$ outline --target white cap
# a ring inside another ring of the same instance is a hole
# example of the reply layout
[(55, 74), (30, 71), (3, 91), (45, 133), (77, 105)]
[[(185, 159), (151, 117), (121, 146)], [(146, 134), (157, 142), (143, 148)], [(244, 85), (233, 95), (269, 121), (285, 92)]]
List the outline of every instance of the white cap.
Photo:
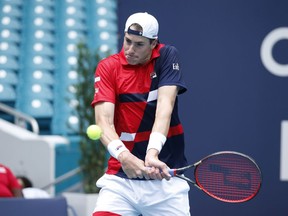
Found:
[[(144, 13), (141, 12), (133, 14), (127, 19), (125, 26), (125, 31), (123, 32), (127, 32), (133, 34), (138, 35), (149, 38), (150, 39), (157, 39), (158, 37), (158, 31), (159, 27), (157, 19), (153, 16), (149, 14), (146, 12)], [(129, 27), (136, 22), (138, 24), (142, 27), (143, 31), (141, 32), (132, 30), (131, 31)]]

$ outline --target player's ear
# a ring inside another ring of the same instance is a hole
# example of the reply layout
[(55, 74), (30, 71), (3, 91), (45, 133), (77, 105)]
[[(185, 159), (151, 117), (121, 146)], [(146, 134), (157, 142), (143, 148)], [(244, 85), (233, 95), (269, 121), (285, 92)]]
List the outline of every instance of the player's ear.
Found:
[(154, 49), (158, 43), (158, 41), (159, 40), (156, 39), (152, 40), (151, 44), (151, 48)]

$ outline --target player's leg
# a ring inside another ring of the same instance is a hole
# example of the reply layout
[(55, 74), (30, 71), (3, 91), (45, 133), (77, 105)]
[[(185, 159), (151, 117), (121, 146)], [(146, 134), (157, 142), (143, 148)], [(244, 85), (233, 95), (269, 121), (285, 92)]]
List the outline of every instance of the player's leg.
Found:
[(104, 177), (100, 178), (97, 183), (97, 186), (101, 187), (101, 188), (94, 211), (93, 216), (117, 216), (121, 215), (130, 216), (137, 216), (140, 214), (133, 206), (133, 202), (134, 194), (126, 180), (112, 175), (104, 175)]
[(188, 193), (190, 188), (187, 182), (181, 179), (177, 178), (173, 178), (168, 181), (164, 180), (160, 181), (146, 181), (142, 183), (147, 185), (142, 185), (150, 190), (146, 190), (141, 194), (143, 199), (140, 201), (145, 203), (140, 210), (141, 210), (142, 214), (146, 216), (155, 216), (153, 215), (162, 216), (173, 215), (190, 216), (189, 194)]

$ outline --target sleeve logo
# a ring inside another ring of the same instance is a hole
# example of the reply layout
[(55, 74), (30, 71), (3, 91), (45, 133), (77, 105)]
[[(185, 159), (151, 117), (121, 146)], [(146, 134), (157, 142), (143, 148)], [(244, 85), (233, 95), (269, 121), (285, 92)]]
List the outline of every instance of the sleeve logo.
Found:
[(178, 63), (174, 63), (172, 64), (173, 70), (178, 70), (179, 72), (180, 68)]

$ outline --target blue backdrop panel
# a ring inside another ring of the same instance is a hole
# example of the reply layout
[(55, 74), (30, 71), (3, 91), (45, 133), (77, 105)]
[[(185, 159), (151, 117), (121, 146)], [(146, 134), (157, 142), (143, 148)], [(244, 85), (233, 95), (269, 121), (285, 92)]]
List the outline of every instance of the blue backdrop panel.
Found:
[[(239, 204), (229, 204), (218, 202), (192, 187), (190, 192), (191, 214), (199, 216), (213, 215), (218, 216), (268, 215), (287, 216), (288, 212), (287, 198), (288, 194), (288, 132), (285, 128), (281, 130), (281, 123), (288, 121), (288, 32), (287, 14), (288, 2), (284, 0), (240, 0), (231, 1), (227, 0), (216, 1), (212, 0), (203, 1), (151, 0), (141, 1), (128, 0), (119, 2), (119, 29), (121, 36), (118, 45), (122, 45), (124, 25), (127, 17), (134, 12), (146, 11), (156, 16), (160, 24), (160, 41), (167, 44), (173, 44), (179, 49), (182, 60), (181, 65), (189, 90), (186, 94), (180, 96), (181, 116), (186, 131), (187, 153), (188, 160), (192, 163), (213, 152), (224, 150), (233, 150), (242, 152), (249, 155), (255, 159), (263, 170), (263, 186), (257, 197), (247, 203)], [(261, 57), (261, 47), (265, 55)]]

